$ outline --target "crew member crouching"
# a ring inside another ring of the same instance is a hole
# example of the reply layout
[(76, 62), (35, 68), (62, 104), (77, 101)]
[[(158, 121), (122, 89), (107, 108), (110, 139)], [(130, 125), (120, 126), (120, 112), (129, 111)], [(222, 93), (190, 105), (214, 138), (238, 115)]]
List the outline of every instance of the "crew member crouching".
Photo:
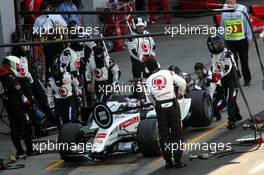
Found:
[(222, 116), (221, 118), (220, 110), (224, 108), (226, 105), (224, 97), (224, 92), (222, 87), (220, 81), (214, 82), (214, 80), (212, 78), (212, 72), (205, 67), (203, 63), (196, 63), (194, 67), (195, 73), (196, 74), (198, 78), (196, 81), (196, 85), (197, 85), (203, 89), (209, 94), (210, 94), (211, 98), (213, 101), (214, 116), (217, 120), (217, 121), (221, 120)]

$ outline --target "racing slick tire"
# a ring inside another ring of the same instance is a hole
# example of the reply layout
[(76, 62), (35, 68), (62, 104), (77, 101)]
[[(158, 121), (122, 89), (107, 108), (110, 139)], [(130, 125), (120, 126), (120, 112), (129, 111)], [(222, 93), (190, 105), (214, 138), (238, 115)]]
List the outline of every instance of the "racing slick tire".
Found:
[[(81, 157), (77, 155), (73, 151), (68, 148), (70, 148), (72, 144), (79, 144), (82, 138), (82, 134), (81, 129), (82, 128), (81, 124), (77, 123), (67, 123), (61, 127), (58, 138), (58, 142), (60, 145), (60, 149), (59, 153), (61, 157), (64, 161), (72, 162), (73, 161), (77, 161), (81, 159)], [(65, 145), (68, 145), (66, 146), (67, 150), (65, 150)]]
[(152, 157), (161, 155), (161, 153), (158, 138), (158, 133), (157, 120), (153, 118), (149, 119), (146, 119), (139, 122), (137, 133), (137, 141), (140, 152), (142, 153), (144, 157)]
[(188, 95), (189, 98), (191, 98), (191, 106), (190, 111), (191, 109), (191, 115), (189, 119), (188, 120), (188, 126), (195, 127), (206, 127), (210, 125), (212, 121), (213, 117), (213, 106), (212, 101), (210, 95), (203, 90), (192, 90)]

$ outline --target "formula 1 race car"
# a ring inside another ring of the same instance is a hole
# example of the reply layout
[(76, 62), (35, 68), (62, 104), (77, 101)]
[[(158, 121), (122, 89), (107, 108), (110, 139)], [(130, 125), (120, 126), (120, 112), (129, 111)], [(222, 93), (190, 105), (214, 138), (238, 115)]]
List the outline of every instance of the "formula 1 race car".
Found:
[[(157, 126), (156, 115), (155, 110), (153, 105), (148, 103), (144, 98), (134, 98), (136, 95), (126, 96), (118, 95), (120, 96), (113, 96), (106, 104), (97, 104), (88, 120), (88, 124), (85, 127), (78, 123), (70, 123), (63, 125), (60, 131), (58, 139), (59, 144), (63, 145), (68, 144), (76, 144), (84, 146), (86, 144), (91, 143), (90, 147), (81, 153), (80, 150), (62, 149), (60, 147), (60, 155), (63, 160), (68, 161), (78, 160), (81, 158), (87, 158), (93, 161), (103, 161), (109, 154), (128, 153), (132, 153), (141, 152), (146, 157), (156, 156), (160, 155), (160, 151)], [(210, 96), (203, 90), (195, 85), (194, 80), (188, 83), (187, 90), (187, 94), (185, 98), (178, 100), (180, 106), (182, 122), (185, 128), (189, 126), (192, 127), (205, 127), (210, 125), (212, 120), (213, 115), (212, 102)], [(141, 85), (144, 84), (141, 80)]]

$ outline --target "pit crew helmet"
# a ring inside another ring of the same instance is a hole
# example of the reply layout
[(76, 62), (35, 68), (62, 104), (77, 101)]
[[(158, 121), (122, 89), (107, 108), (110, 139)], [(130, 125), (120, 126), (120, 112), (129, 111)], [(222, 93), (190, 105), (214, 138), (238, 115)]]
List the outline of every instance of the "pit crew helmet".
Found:
[(142, 18), (139, 17), (134, 20), (133, 21), (132, 26), (133, 30), (137, 30), (135, 29), (140, 26), (144, 26), (145, 29), (147, 26), (147, 22)]
[(209, 50), (211, 53), (216, 55), (220, 53), (224, 50), (225, 46), (225, 42), (222, 36), (218, 34), (219, 35), (214, 36), (210, 36), (207, 41), (207, 45)]
[(20, 65), (20, 59), (18, 57), (11, 55), (6, 57), (5, 58), (3, 62), (3, 64), (7, 64), (12, 71), (15, 75), (16, 77), (18, 74), (18, 73)]

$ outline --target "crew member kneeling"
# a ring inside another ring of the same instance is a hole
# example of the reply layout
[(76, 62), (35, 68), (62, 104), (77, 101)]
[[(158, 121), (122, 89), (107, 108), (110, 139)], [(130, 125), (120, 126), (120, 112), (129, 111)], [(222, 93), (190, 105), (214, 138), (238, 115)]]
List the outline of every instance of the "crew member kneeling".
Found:
[[(172, 159), (173, 155), (175, 162), (175, 168), (180, 168), (185, 166), (185, 164), (181, 162), (182, 150), (178, 149), (173, 151), (167, 147), (168, 145), (177, 144), (178, 148), (180, 148), (180, 142), (182, 138), (182, 134), (181, 117), (180, 108), (178, 103), (177, 98), (182, 98), (185, 92), (186, 87), (186, 83), (184, 79), (173, 72), (168, 70), (160, 70), (158, 64), (155, 59), (148, 59), (146, 62), (146, 66), (149, 71), (152, 75), (147, 79), (146, 84), (147, 89), (146, 93), (148, 100), (154, 104), (156, 109), (158, 125), (159, 132), (160, 138), (160, 144), (163, 156), (166, 162), (165, 168), (173, 168)], [(174, 90), (174, 85), (178, 86), (178, 92), (177, 97)]]

